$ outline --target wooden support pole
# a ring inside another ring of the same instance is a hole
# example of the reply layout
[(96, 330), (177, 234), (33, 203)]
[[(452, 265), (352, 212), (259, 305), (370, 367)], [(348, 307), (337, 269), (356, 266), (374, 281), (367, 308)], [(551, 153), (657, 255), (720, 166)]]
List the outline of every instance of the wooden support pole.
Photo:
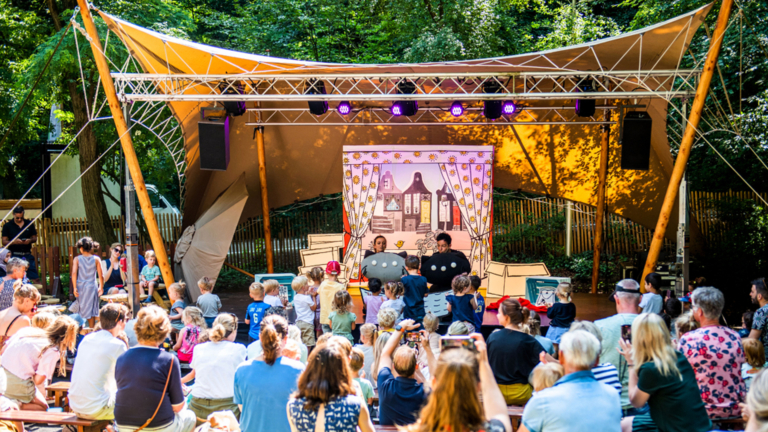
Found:
[(711, 44), (705, 62), (676, 160), (674, 166), (648, 253), (647, 260), (643, 271), (642, 280), (655, 269), (660, 251), (662, 247), (671, 212), (675, 203), (681, 181), (683, 177), (690, 154), (707, 95), (716, 66), (718, 57), (730, 16), (733, 0), (723, 0), (720, 9), (716, 27), (711, 38)]
[(129, 171), (134, 184), (135, 190), (163, 278), (164, 284), (168, 287), (175, 282), (163, 241), (144, 181), (143, 177), (128, 128), (117, 96), (107, 60), (103, 53), (103, 49), (86, 0), (77, 0), (85, 28), (89, 38), (94, 58), (108, 102), (119, 137)]
[(594, 239), (593, 254), (593, 265), (591, 293), (596, 295), (599, 276), (600, 257), (602, 245), (603, 225), (605, 202), (605, 196), (607, 172), (608, 160), (609, 154), (608, 149), (609, 145), (610, 125), (602, 125), (600, 157), (600, 162), (598, 174), (599, 178), (598, 180), (597, 201)]
[(259, 165), (259, 171), (262, 209), (264, 226), (264, 235), (266, 251), (267, 269), (269, 273), (274, 273), (274, 264), (273, 249), (270, 222), (268, 192), (266, 170), (266, 161), (264, 141), (264, 126), (257, 126), (255, 132), (256, 136)]

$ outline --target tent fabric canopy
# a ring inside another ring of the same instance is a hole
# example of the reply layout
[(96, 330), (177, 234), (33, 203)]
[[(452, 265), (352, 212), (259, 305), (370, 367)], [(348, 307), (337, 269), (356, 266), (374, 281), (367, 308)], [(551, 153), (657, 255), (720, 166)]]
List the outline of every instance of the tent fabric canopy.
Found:
[[(595, 125), (528, 125), (520, 123), (506, 126), (344, 126), (265, 126), (265, 140), (268, 190), (271, 207), (280, 207), (293, 202), (342, 191), (341, 153), (343, 145), (433, 144), (438, 145), (495, 145), (494, 186), (548, 195), (591, 205), (596, 205), (600, 140), (600, 128)], [(711, 8), (711, 4), (665, 22), (614, 37), (549, 51), (485, 59), (409, 64), (342, 64), (291, 60), (243, 53), (186, 41), (146, 29), (99, 11), (111, 31), (117, 34), (146, 73), (174, 75), (304, 74), (365, 73), (393, 75), (411, 73), (481, 73), (608, 71), (651, 71), (676, 70), (691, 40)], [(230, 120), (230, 164), (227, 171), (204, 171), (199, 168), (198, 124), (200, 108), (212, 106), (213, 102), (172, 101), (168, 104), (184, 131), (187, 162), (184, 226), (189, 226), (214, 205), (218, 196), (244, 173), (245, 186), (255, 193), (245, 202), (241, 218), (250, 218), (261, 214), (258, 160), (252, 127), (241, 116)], [(649, 171), (620, 170), (620, 126), (611, 127), (606, 199), (606, 209), (650, 228), (655, 226), (673, 164), (666, 132), (667, 100), (660, 98), (638, 100), (653, 120), (650, 165)], [(306, 108), (306, 102), (267, 102), (260, 106)], [(676, 228), (677, 211), (673, 211), (667, 234), (672, 239)], [(539, 106), (547, 106), (552, 101), (543, 101)], [(626, 92), (633, 88), (627, 83)]]

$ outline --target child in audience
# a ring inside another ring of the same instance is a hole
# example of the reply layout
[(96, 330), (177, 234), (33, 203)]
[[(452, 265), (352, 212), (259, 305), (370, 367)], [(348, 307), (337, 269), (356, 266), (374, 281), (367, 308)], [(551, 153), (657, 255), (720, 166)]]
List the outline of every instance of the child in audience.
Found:
[(340, 265), (338, 261), (331, 261), (327, 263), (326, 270), (327, 279), (322, 282), (318, 289), (318, 295), (320, 299), (320, 323), (322, 327), (323, 333), (331, 333), (332, 331), (328, 317), (331, 311), (336, 292), (344, 289), (344, 285), (338, 282), (338, 277), (340, 273)]
[(485, 300), (479, 292), (479, 289), (481, 284), (481, 280), (477, 275), (469, 276), (470, 280), (470, 289), (468, 293), (474, 296), (477, 304), (475, 311), (475, 327), (478, 332), (481, 327), (484, 318), (485, 306)]
[(398, 313), (394, 309), (387, 307), (383, 307), (379, 310), (378, 317), (379, 325), (379, 329), (378, 336), (381, 337), (383, 333), (390, 333), (394, 332), (394, 328), (396, 321), (398, 317)]
[(404, 293), (404, 287), (402, 283), (393, 281), (389, 281), (385, 286), (385, 294), (388, 300), (384, 301), (381, 306), (381, 308), (389, 308), (394, 309), (398, 315), (397, 323), (402, 319), (402, 313), (405, 305), (403, 299), (401, 297)]
[(402, 283), (404, 287), (403, 302), (404, 302), (403, 319), (413, 319), (417, 324), (423, 320), (425, 313), (424, 300), (426, 295), (428, 294), (427, 279), (419, 274), (421, 261), (417, 256), (409, 255), (405, 261), (406, 270), (409, 275), (402, 277)]
[(372, 324), (364, 324), (360, 329), (360, 344), (353, 346), (363, 352), (365, 361), (362, 369), (365, 374), (365, 377), (371, 377), (371, 365), (373, 361), (373, 351), (377, 338), (377, 332), (376, 325)]
[(262, 282), (265, 290), (264, 302), (268, 304), (273, 307), (285, 307), (280, 298), (280, 285), (278, 281), (273, 279), (269, 279)]
[(271, 307), (263, 301), (265, 294), (263, 284), (254, 281), (249, 288), (249, 296), (255, 301), (249, 305), (246, 312), (245, 324), (250, 325), (249, 334), (249, 343), (259, 340), (261, 327), (261, 321), (263, 320), (265, 312)]
[(173, 283), (169, 288), (168, 292), (172, 305), (169, 314), (169, 318), (171, 322), (171, 326), (176, 330), (182, 330), (185, 326), (182, 320), (182, 314), (187, 305), (184, 300), (184, 297), (186, 286), (183, 281)]
[(534, 368), (532, 382), (534, 389), (534, 394), (548, 388), (552, 387), (564, 374), (564, 368), (559, 363), (551, 362), (540, 363)]
[(173, 348), (177, 353), (179, 361), (188, 363), (192, 361), (194, 348), (200, 341), (200, 337), (205, 331), (207, 327), (201, 310), (197, 307), (193, 306), (188, 306), (183, 311), (182, 321), (185, 327), (181, 331)]
[(288, 338), (293, 340), (299, 345), (300, 349), (300, 361), (306, 365), (307, 361), (309, 350), (308, 346), (303, 342), (301, 329), (300, 329), (295, 325), (289, 325), (288, 332)]
[(363, 376), (360, 373), (365, 361), (366, 356), (359, 348), (353, 348), (349, 358), (349, 365), (354, 381), (358, 383), (361, 389), (365, 402), (370, 406), (372, 403), (374, 395), (373, 387), (370, 381)]
[(677, 347), (677, 344), (684, 334), (699, 328), (699, 324), (694, 319), (692, 311), (688, 311), (680, 315), (675, 322), (675, 331), (678, 339), (671, 341), (673, 342), (673, 346)]
[(742, 327), (738, 331), (739, 335), (743, 338), (748, 337), (750, 332), (752, 328), (754, 312), (749, 310), (742, 315)]
[(313, 267), (306, 275), (309, 281), (309, 285), (307, 293), (313, 297), (316, 305), (314, 321), (315, 335), (322, 335), (323, 331), (320, 322), (321, 311), (320, 306), (319, 288), (324, 279), (324, 273), (321, 267)]
[(46, 312), (37, 313), (32, 317), (31, 322), (32, 327), (40, 329), (45, 330), (55, 321), (56, 317), (54, 314)]
[(198, 308), (202, 311), (204, 319), (208, 328), (212, 328), (214, 322), (222, 305), (219, 297), (212, 293), (214, 282), (207, 277), (203, 277), (198, 282), (198, 286), (200, 290), (201, 294), (198, 298), (196, 304)]
[(381, 296), (382, 283), (380, 279), (376, 278), (372, 278), (368, 280), (368, 288), (372, 294), (364, 297), (363, 299), (366, 309), (366, 318), (365, 323), (377, 325), (378, 323), (377, 315), (383, 302), (385, 301), (385, 298)]
[(291, 286), (295, 293), (293, 304), (296, 314), (296, 326), (300, 330), (302, 342), (309, 348), (314, 347), (316, 342), (314, 327), (314, 323), (315, 311), (317, 307), (315, 301), (316, 291), (313, 296), (308, 294), (309, 285), (308, 280), (305, 276), (298, 276), (292, 282)]
[(355, 343), (351, 333), (355, 328), (356, 315), (351, 312), (353, 305), (350, 294), (345, 290), (340, 290), (335, 293), (331, 312), (328, 317), (333, 335), (345, 337), (352, 343)]
[(159, 282), (161, 275), (161, 271), (158, 265), (156, 265), (156, 257), (154, 251), (149, 250), (145, 252), (145, 257), (147, 264), (141, 269), (140, 276), (140, 281), (139, 285), (142, 295), (144, 294), (144, 290), (146, 287), (148, 297), (142, 302), (151, 304), (154, 291)]
[[(371, 368), (371, 381), (375, 390), (377, 387), (377, 383), (379, 364), (381, 357), (383, 351), (388, 341), (393, 333), (385, 332), (386, 333), (380, 334), (374, 346), (374, 359)], [(394, 351), (392, 355), (394, 357)]]
[[(427, 313), (424, 318), (422, 325), (427, 333), (430, 344), (431, 349), (436, 358), (440, 352), (441, 347), (440, 342), (440, 335), (437, 331), (439, 326), (439, 318), (435, 315), (431, 313)], [(424, 362), (426, 365), (426, 355), (424, 352)], [(420, 357), (422, 354), (423, 350), (420, 351)]]
[(89, 237), (84, 237), (78, 241), (76, 246), (79, 250), (81, 254), (73, 259), (70, 281), (71, 281), (74, 294), (77, 298), (78, 310), (79, 315), (88, 321), (90, 329), (94, 327), (96, 319), (99, 313), (99, 298), (103, 293), (103, 287), (104, 283), (101, 263), (99, 257), (94, 254), (97, 244)]
[(473, 332), (470, 329), (473, 324), (466, 321), (454, 321), (447, 330), (447, 335), (451, 336), (468, 335)]
[(663, 307), (663, 299), (660, 293), (662, 280), (660, 275), (656, 273), (649, 273), (645, 278), (645, 287), (646, 293), (642, 295), (641, 301), (639, 305), (643, 313), (652, 313), (661, 314)]
[(560, 283), (556, 289), (556, 295), (560, 302), (548, 306), (547, 315), (551, 320), (546, 337), (551, 340), (554, 344), (559, 344), (562, 335), (567, 332), (570, 326), (575, 319), (576, 313), (576, 307), (571, 301), (572, 286), (568, 283)]
[(746, 338), (742, 339), (742, 343), (746, 359), (746, 363), (742, 363), (741, 374), (742, 378), (746, 386), (747, 390), (749, 390), (753, 377), (759, 372), (764, 369), (766, 361), (764, 346), (761, 341), (756, 339)]
[(541, 335), (541, 319), (537, 312), (532, 312), (529, 317), (526, 328), (528, 334), (534, 337), (542, 346), (548, 354), (552, 356), (556, 356), (556, 351), (555, 351), (553, 342), (549, 339)]
[(470, 295), (471, 283), (469, 277), (463, 275), (459, 275), (454, 278), (452, 282), (452, 286), (453, 294), (445, 296), (448, 303), (448, 311), (453, 314), (453, 322), (464, 322), (465, 326), (469, 330), (467, 334), (475, 332), (475, 311), (477, 308), (477, 303), (474, 295)]

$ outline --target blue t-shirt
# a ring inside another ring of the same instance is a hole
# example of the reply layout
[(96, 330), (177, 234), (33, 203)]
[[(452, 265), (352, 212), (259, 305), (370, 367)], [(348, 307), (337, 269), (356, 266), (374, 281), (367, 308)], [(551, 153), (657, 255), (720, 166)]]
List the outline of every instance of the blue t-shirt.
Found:
[(485, 301), (482, 295), (478, 291), (476, 300), (477, 304), (477, 308), (475, 309), (475, 313), (476, 331), (480, 332), (479, 331), (483, 321), (485, 308)]
[(380, 370), (377, 377), (377, 381), (379, 394), (379, 422), (381, 426), (406, 425), (415, 423), (417, 419), (419, 411), (426, 400), (426, 395), (422, 384), (418, 383), (414, 378), (394, 377), (390, 368), (386, 367)]
[(240, 418), (240, 429), (249, 432), (291, 432), (290, 426), (286, 413), (286, 407), (292, 393), (298, 389), (298, 378), (305, 368), (301, 362), (280, 356), (272, 366), (268, 365), (263, 361), (255, 360), (249, 360), (241, 364), (235, 372), (234, 383), (234, 403), (242, 405), (242, 412)]
[(462, 296), (456, 296), (451, 294), (446, 296), (446, 300), (451, 306), (451, 310), (453, 317), (453, 322), (460, 321), (468, 322), (474, 324), (476, 321), (475, 311), (471, 305), (472, 295), (466, 294)]
[(260, 325), (265, 313), (271, 306), (263, 301), (259, 301), (250, 304), (247, 309), (246, 317), (250, 322), (249, 336), (254, 340), (258, 340), (260, 336)]
[(428, 292), (427, 281), (425, 277), (414, 275), (409, 275), (402, 278), (402, 282), (405, 288), (405, 292), (403, 297), (404, 305), (403, 313), (404, 319), (412, 319), (419, 324), (425, 316), (424, 302), (425, 296)]

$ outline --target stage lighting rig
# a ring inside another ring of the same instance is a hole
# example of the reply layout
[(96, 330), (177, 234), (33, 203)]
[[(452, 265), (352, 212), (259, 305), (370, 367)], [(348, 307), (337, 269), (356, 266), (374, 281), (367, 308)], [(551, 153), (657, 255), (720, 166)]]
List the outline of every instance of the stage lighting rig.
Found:
[[(418, 102), (414, 100), (402, 100), (393, 102), (391, 109), (392, 115), (397, 116), (405, 115), (406, 116), (410, 116), (415, 115), (418, 110)], [(416, 84), (411, 81), (403, 79), (397, 83), (397, 94), (412, 94), (416, 93)]]
[(337, 112), (342, 115), (347, 115), (351, 113), (352, 109), (351, 105), (348, 101), (343, 101), (338, 104), (337, 108)]
[[(502, 106), (503, 102), (500, 100), (485, 100), (484, 102), (483, 113), (486, 118), (493, 120), (500, 118), (502, 114)], [(490, 80), (483, 83), (483, 93), (489, 94), (500, 93), (502, 89), (502, 85), (495, 80)]]
[[(324, 83), (322, 80), (310, 79), (306, 82), (305, 87), (304, 94), (311, 95), (322, 94), (326, 94)], [(328, 101), (308, 101), (309, 112), (317, 116), (325, 114), (328, 109)]]
[(451, 106), (450, 109), (450, 113), (455, 117), (459, 117), (463, 115), (464, 113), (464, 108), (461, 102), (459, 101), (454, 101)]
[[(244, 101), (225, 101), (223, 104), (227, 115), (236, 116), (240, 116), (246, 112), (246, 105)], [(225, 83), (220, 83), (219, 88), (222, 94), (238, 94), (242, 95), (244, 92), (244, 86), (241, 84), (226, 85)]]
[[(595, 108), (596, 104), (594, 99), (577, 99), (575, 103), (575, 112), (580, 117), (592, 117), (595, 113)], [(595, 91), (593, 85), (592, 79), (586, 78), (581, 80), (580, 80), (577, 86), (579, 92), (585, 92), (590, 93)]]

